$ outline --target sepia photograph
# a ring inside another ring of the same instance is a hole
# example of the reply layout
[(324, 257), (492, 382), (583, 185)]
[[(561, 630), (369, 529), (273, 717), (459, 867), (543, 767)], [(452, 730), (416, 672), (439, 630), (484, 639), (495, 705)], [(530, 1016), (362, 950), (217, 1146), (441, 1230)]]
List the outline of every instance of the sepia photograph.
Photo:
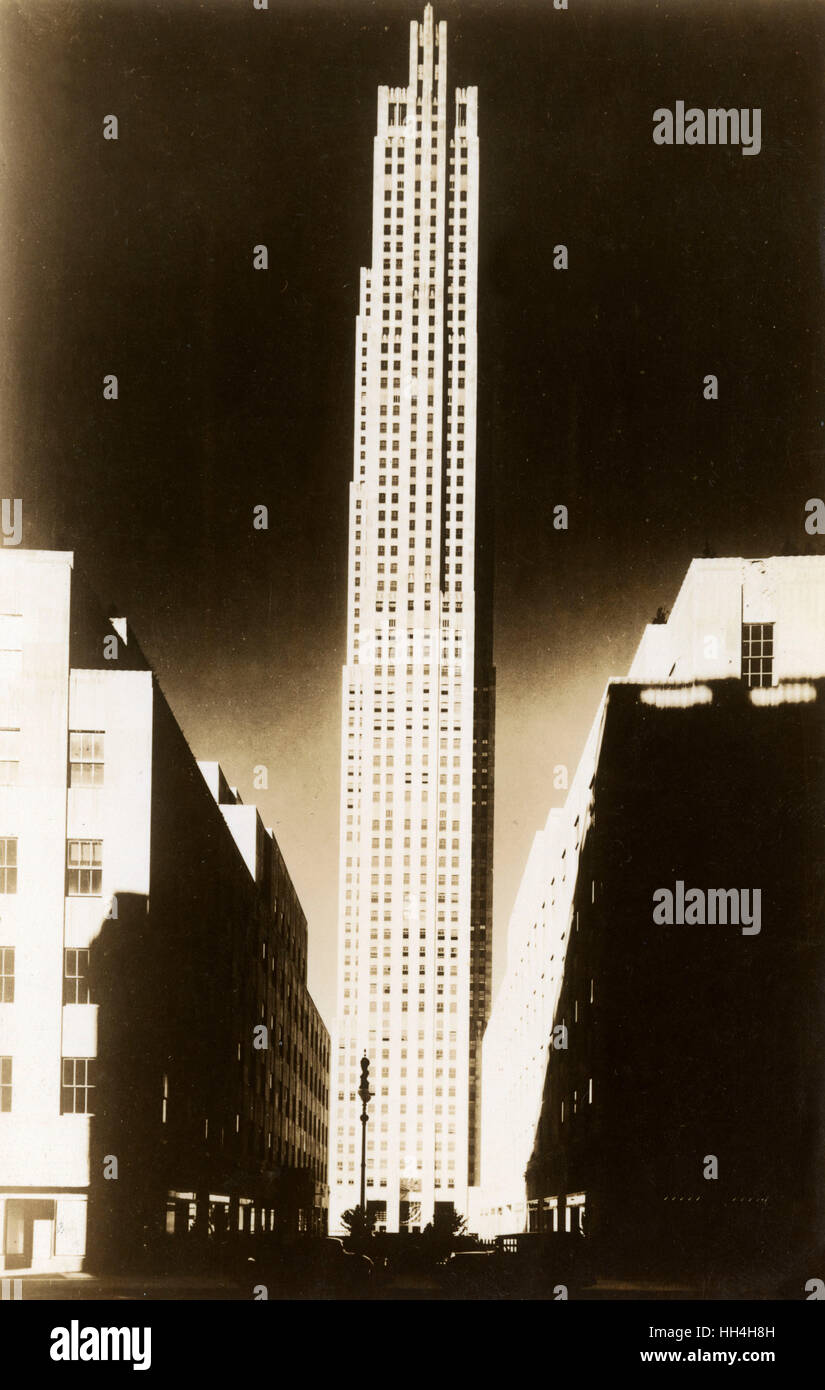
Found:
[(594, 1334), (613, 1305), (641, 1305), (627, 1361), (774, 1362), (774, 1306), (825, 1300), (825, 7), (816, 0), (0, 0), (0, 496), (0, 1259), (3, 1304), (36, 1304), (53, 1326), (44, 1361), (152, 1363), (150, 1323), (164, 1305), (365, 1303), (586, 1304)]

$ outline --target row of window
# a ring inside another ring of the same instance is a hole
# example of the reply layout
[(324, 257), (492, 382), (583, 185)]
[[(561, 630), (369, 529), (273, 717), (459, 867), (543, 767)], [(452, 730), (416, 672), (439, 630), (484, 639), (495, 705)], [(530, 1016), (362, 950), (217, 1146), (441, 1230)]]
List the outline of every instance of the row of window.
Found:
[[(102, 891), (102, 840), (77, 839), (67, 841), (66, 878), (66, 896), (99, 896)], [(0, 894), (16, 894), (18, 887), (18, 837), (0, 837)]]
[[(69, 786), (101, 786), (104, 779), (104, 734), (100, 731), (69, 731)], [(20, 728), (1, 728), (0, 733), (0, 785), (14, 785), (18, 782), (20, 757)]]
[[(60, 1114), (93, 1114), (93, 1094), (95, 1087), (96, 1058), (62, 1058), (61, 1063), (61, 1087)], [(13, 1057), (3, 1055), (0, 1059), (0, 1113), (10, 1113), (12, 1109), (13, 1083)]]
[[(87, 1057), (63, 1057), (61, 1061), (61, 1080), (60, 1113), (93, 1115), (94, 1111), (94, 1094), (96, 1083), (96, 1059)], [(0, 1060), (0, 1113), (11, 1113), (13, 1092), (13, 1057), (4, 1055)], [(162, 1103), (162, 1119), (166, 1124), (168, 1100), (168, 1081), (164, 1076)], [(313, 1125), (317, 1132), (317, 1143), (323, 1143), (321, 1135), (326, 1133), (326, 1127), (316, 1118)], [(208, 1119), (204, 1123), (204, 1138), (208, 1138)], [(240, 1116), (236, 1114), (236, 1133), (240, 1125)], [(306, 1113), (306, 1119), (310, 1119), (305, 1107), (301, 1107)], [(272, 1138), (271, 1133), (268, 1140), (270, 1149)], [(309, 1131), (309, 1126), (302, 1120), (305, 1128)], [(250, 1108), (250, 1120), (254, 1117)]]
[[(89, 948), (69, 948), (64, 951), (63, 1004), (93, 1004), (89, 981)], [(13, 1003), (15, 998), (15, 947), (0, 946), (0, 1003)]]

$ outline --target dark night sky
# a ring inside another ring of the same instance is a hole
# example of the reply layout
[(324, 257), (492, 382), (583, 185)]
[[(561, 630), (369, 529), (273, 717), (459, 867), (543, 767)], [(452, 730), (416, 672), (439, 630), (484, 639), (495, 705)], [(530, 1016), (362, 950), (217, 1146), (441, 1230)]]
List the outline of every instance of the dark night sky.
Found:
[[(327, 1020), (334, 1013), (340, 669), (345, 647), (347, 492), (351, 473), (353, 345), (359, 267), (370, 259), (372, 146), (377, 84), (406, 81), (408, 25), (424, 4), (303, 0), (254, 11), (251, 1), (0, 0), (2, 119), (3, 495), (24, 498), (24, 545), (69, 547), (106, 603), (129, 617), (196, 755), (216, 758), (277, 833), (311, 922), (310, 983)], [(451, 85), (479, 85), (481, 142), (480, 423), (495, 524), (496, 657), (499, 681), (496, 829), (496, 976), (502, 968), (507, 917), (532, 836), (562, 795), (551, 786), (554, 763), (575, 764), (606, 678), (626, 671), (645, 621), (673, 600), (688, 561), (708, 544), (719, 554), (761, 555), (818, 544), (804, 533), (804, 502), (825, 490), (822, 257), (825, 10), (821, 4), (570, 0), (568, 12), (513, 0), (446, 0)], [(682, 98), (691, 106), (761, 107), (763, 151), (653, 146), (651, 113)], [(570, 246), (570, 271), (552, 271), (550, 250), (559, 241)], [(270, 532), (251, 531), (252, 507), (269, 505)], [(252, 271), (251, 247), (269, 245), (270, 271)], [(118, 373), (120, 401), (102, 401), (104, 373)], [(552, 530), (554, 503), (570, 507), (570, 532)], [(270, 791), (252, 793), (252, 768), (269, 766)], [(720, 401), (702, 400), (705, 373), (719, 375)], [(101, 139), (105, 114), (119, 115), (120, 141)]]

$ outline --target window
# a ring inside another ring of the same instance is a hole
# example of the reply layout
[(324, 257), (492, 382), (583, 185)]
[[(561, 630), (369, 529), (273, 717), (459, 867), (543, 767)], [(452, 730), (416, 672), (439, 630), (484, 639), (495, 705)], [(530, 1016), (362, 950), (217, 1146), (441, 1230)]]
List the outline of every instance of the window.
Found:
[(0, 785), (14, 785), (18, 782), (20, 730), (16, 729), (0, 729)]
[(99, 731), (69, 731), (70, 786), (81, 786), (102, 785), (104, 766), (104, 733)]
[(9, 1113), (12, 1108), (12, 1057), (3, 1055), (0, 1059), (0, 1113)]
[(0, 837), (0, 893), (11, 894), (17, 894), (17, 838)]
[(742, 623), (742, 646), (741, 663), (742, 679), (746, 681), (748, 687), (770, 687), (773, 682), (774, 623)]
[(102, 872), (102, 840), (69, 840), (67, 848), (67, 895), (72, 896), (95, 896), (101, 894)]
[(61, 1094), (61, 1114), (92, 1114), (95, 1068), (95, 1058), (62, 1058)]
[(89, 980), (89, 949), (65, 949), (64, 961), (63, 1004), (85, 1004), (91, 1002)]
[(11, 947), (0, 947), (0, 1003), (14, 1003), (14, 996), (15, 949)]

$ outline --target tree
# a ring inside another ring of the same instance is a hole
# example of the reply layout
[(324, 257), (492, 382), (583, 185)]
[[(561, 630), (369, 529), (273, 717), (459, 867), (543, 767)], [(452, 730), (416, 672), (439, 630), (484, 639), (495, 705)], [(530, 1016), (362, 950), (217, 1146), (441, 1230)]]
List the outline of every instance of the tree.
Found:
[(438, 1208), (435, 1213), (433, 1227), (440, 1233), (449, 1234), (451, 1238), (466, 1234), (466, 1219), (457, 1212), (454, 1207), (450, 1206), (445, 1208)]
[(669, 616), (669, 611), (663, 607), (659, 606), (653, 619), (652, 622), (655, 625), (663, 624), (667, 623)]
[(444, 1259), (453, 1249), (458, 1238), (466, 1235), (466, 1219), (457, 1212), (453, 1206), (437, 1206), (432, 1222), (427, 1225), (422, 1233), (422, 1244), (434, 1260)]
[(373, 1237), (377, 1213), (373, 1210), (367, 1209), (366, 1218), (360, 1206), (343, 1211), (341, 1221), (351, 1239), (368, 1239)]

